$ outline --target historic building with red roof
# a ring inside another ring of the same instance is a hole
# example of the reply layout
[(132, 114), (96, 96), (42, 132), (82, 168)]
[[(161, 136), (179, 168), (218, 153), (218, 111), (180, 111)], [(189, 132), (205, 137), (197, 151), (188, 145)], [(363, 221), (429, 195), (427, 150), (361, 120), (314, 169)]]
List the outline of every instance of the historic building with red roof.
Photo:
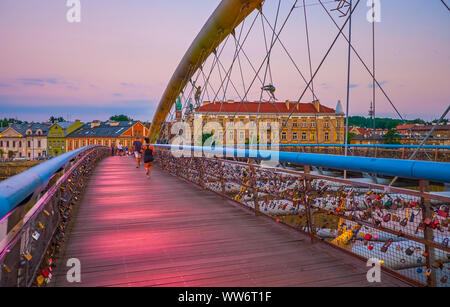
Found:
[[(318, 100), (308, 103), (297, 103), (296, 101), (274, 102), (238, 102), (231, 100), (223, 102), (204, 102), (202, 106), (196, 108), (184, 117), (194, 131), (194, 119), (199, 118), (203, 127), (213, 127), (210, 123), (219, 123), (222, 128), (215, 132), (219, 140), (223, 140), (223, 144), (247, 144), (253, 133), (249, 128), (254, 123), (258, 128), (257, 136), (261, 139), (267, 136), (267, 143), (271, 143), (277, 123), (279, 130), (279, 142), (289, 144), (308, 143), (344, 143), (344, 126), (345, 116), (339, 101), (335, 109), (322, 105)], [(268, 126), (267, 135), (261, 133), (261, 122)]]

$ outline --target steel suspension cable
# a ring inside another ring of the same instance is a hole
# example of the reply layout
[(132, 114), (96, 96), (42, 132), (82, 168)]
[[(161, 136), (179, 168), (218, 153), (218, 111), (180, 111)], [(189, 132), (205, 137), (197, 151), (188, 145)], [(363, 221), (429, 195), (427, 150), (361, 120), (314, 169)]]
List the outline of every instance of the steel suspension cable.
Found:
[[(368, 66), (356, 50), (352, 44), (350, 44), (351, 48), (365, 68), (369, 74), (375, 81), (376, 84), (393, 108), (402, 121), (406, 121), (405, 120), (393, 103), (392, 101), (385, 91), (381, 85), (372, 73), (372, 72)], [(323, 4), (322, 0), (318, 0), (327, 14), (333, 22), (338, 29), (340, 28), (339, 26)], [(347, 42), (348, 44), (349, 40), (348, 37), (341, 31), (340, 30), (340, 34)]]
[[(269, 69), (270, 75), (271, 83), (273, 86), (272, 74), (271, 76), (270, 65), (270, 60), (272, 48), (269, 50), (267, 50), (267, 44), (265, 32), (264, 21), (262, 15), (261, 17), (262, 25), (264, 36), (264, 40), (266, 47), (267, 58), (267, 62), (263, 81), (263, 85), (261, 89), (261, 92), (258, 107), (257, 113), (261, 112), (260, 111), (261, 102), (263, 94), (268, 71)], [(273, 45), (274, 37), (276, 30), (278, 19), (281, 2), (281, 0), (279, 0), (277, 9), (276, 18), (275, 16), (274, 30), (272, 31), (271, 44), (272, 45)]]
[[(306, 88), (304, 89), (297, 102), (295, 106), (298, 105), (306, 92), (311, 83), (311, 82), (315, 77), (325, 61), (330, 53), (335, 44), (337, 40), (341, 34), (344, 28), (347, 24), (351, 16), (357, 7), (360, 2), (360, 0), (358, 0), (356, 4), (353, 9), (353, 10), (350, 11), (350, 14), (348, 18), (347, 18), (342, 26), (322, 59), (315, 71), (312, 78), (311, 79), (308, 83)], [(293, 110), (289, 115), (288, 119), (292, 116), (293, 112)], [(282, 128), (280, 131), (286, 126), (284, 124)]]

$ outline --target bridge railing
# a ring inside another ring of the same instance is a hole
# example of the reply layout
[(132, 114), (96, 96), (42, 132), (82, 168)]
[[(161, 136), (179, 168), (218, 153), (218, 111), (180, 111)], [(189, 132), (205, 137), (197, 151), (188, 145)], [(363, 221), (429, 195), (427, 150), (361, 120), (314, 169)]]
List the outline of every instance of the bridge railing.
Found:
[[(6, 211), (5, 207), (12, 207), (8, 213), (0, 218), (0, 225), (3, 231), (3, 236), (0, 240), (0, 287), (17, 287), (46, 284), (51, 280), (54, 257), (64, 240), (64, 233), (72, 214), (72, 206), (76, 204), (86, 184), (86, 180), (96, 163), (111, 152), (108, 148), (100, 146), (88, 146), (74, 152), (70, 152), (56, 160), (51, 160), (39, 165), (38, 169), (32, 169), (24, 175), (34, 174), (38, 177), (48, 179), (43, 181), (45, 186), (38, 184), (32, 186), (38, 190), (37, 200), (29, 199), (19, 195), (12, 201), (10, 192), (12, 188), (16, 189), (16, 195), (22, 191), (24, 195), (29, 195), (28, 187), (20, 187), (20, 182), (13, 177), (0, 184), (0, 194), (3, 198), (3, 211)], [(30, 181), (24, 180), (21, 184), (28, 185)], [(11, 187), (11, 181), (19, 186)], [(23, 177), (23, 173), (16, 176)]]
[(254, 158), (246, 162), (241, 162), (225, 159), (201, 157), (176, 157), (168, 150), (163, 148), (157, 151), (157, 163), (164, 169), (173, 174), (232, 200), (251, 210), (309, 235), (312, 241), (321, 241), (364, 260), (375, 258), (383, 269), (414, 284), (432, 286), (448, 286), (450, 251), (448, 240), (450, 235), (449, 220), (450, 197), (428, 192), (428, 181), (421, 180), (419, 190), (392, 187), (355, 180), (316, 175), (309, 172), (310, 166), (305, 164), (304, 171), (299, 171), (260, 166)]

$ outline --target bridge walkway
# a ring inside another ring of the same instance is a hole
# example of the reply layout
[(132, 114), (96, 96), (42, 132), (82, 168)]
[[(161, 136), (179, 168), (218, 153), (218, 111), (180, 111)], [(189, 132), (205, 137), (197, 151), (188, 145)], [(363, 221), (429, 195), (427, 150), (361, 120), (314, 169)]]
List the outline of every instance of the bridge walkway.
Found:
[[(309, 237), (261, 216), (256, 216), (247, 210), (224, 198), (170, 175), (157, 167), (154, 167), (151, 180), (146, 178), (142, 167), (137, 170), (131, 157), (107, 157), (97, 167), (90, 179), (81, 203), (75, 208), (72, 224), (66, 236), (66, 241), (53, 273), (54, 277), (51, 285), (60, 286), (255, 286), (406, 286), (402, 281), (383, 273), (381, 283), (368, 283), (366, 279), (367, 268), (364, 263), (346, 254), (320, 243), (311, 244)], [(69, 258), (78, 258), (81, 263), (81, 283), (68, 283), (66, 276), (66, 263)]]

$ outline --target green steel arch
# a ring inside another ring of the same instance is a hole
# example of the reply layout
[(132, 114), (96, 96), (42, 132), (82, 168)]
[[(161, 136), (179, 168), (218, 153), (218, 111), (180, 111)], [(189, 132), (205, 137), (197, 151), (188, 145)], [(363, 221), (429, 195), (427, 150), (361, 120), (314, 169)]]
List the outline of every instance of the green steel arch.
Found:
[(194, 74), (209, 56), (232, 31), (236, 27), (250, 14), (256, 9), (259, 8), (264, 0), (222, 0), (222, 1), (205, 24), (191, 45), (182, 59), (169, 82), (156, 111), (153, 118), (149, 133), (151, 142), (155, 142), (158, 136), (160, 129), (176, 99)]

